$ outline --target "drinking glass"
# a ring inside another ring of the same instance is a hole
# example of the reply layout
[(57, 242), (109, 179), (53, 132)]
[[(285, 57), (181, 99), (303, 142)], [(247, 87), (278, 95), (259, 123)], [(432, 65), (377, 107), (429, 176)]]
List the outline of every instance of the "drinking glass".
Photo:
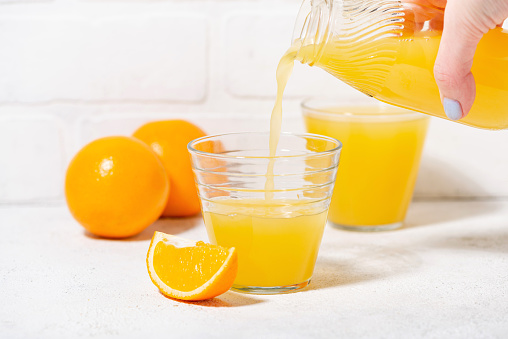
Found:
[(380, 231), (396, 229), (401, 227), (412, 197), (429, 120), (426, 115), (367, 99), (353, 103), (328, 99), (315, 98), (304, 101), (302, 107), (305, 124), (308, 132), (325, 135), (339, 139), (344, 145), (329, 214), (329, 220), (338, 228), (356, 231)]
[[(313, 271), (326, 221), (342, 144), (334, 138), (309, 134), (281, 134), (276, 157), (269, 157), (269, 133), (249, 133), (235, 133), (209, 136), (193, 140), (188, 147), (190, 153), (205, 224), (210, 241), (214, 244), (236, 248), (238, 253), (238, 273), (232, 288), (237, 291), (264, 294), (287, 292), (302, 288), (309, 284)], [(267, 171), (270, 164), (273, 172)]]

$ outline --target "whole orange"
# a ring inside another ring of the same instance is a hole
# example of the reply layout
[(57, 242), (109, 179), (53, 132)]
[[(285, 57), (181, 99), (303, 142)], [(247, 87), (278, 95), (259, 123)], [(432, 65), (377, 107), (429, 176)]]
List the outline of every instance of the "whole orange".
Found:
[(205, 136), (205, 134), (201, 129), (189, 122), (182, 120), (167, 120), (147, 123), (134, 132), (133, 136), (141, 140), (150, 146), (160, 157), (169, 177), (171, 188), (167, 204), (162, 215), (168, 217), (190, 216), (199, 213), (200, 209), (199, 199), (196, 191), (190, 158), (187, 149), (187, 144), (194, 139)]
[(122, 238), (132, 236), (140, 232), (159, 218), (166, 204), (170, 186), (163, 165), (155, 153), (146, 144), (134, 138), (117, 136), (103, 138), (93, 141), (81, 149), (72, 160), (67, 170), (65, 184), (65, 191), (67, 203), (73, 217), (88, 231), (99, 236), (111, 238)]

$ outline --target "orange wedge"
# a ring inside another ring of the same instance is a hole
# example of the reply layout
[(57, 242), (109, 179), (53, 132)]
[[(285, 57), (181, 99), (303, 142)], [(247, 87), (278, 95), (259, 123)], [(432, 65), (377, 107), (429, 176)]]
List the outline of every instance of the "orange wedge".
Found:
[(147, 255), (147, 264), (148, 272), (152, 281), (164, 295), (177, 299), (198, 301), (215, 297), (230, 289), (237, 275), (238, 260), (235, 248), (228, 248), (184, 239), (160, 232), (154, 232)]

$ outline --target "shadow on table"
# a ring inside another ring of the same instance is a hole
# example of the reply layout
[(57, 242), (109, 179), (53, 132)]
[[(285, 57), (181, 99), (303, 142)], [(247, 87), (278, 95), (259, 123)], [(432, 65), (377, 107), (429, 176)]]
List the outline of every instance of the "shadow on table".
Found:
[(410, 228), (424, 226), (459, 220), (476, 216), (489, 214), (502, 208), (502, 204), (493, 200), (488, 201), (474, 200), (428, 200), (426, 201), (419, 201), (411, 205), (406, 218), (404, 228)]
[(488, 196), (488, 194), (482, 186), (475, 181), (475, 177), (463, 172), (460, 168), (455, 165), (438, 158), (426, 155), (422, 161), (415, 190), (428, 197), (411, 204), (406, 217), (405, 227), (416, 227), (457, 220), (490, 213), (499, 209), (499, 205), (493, 201), (465, 200), (463, 197)]
[(382, 279), (407, 272), (415, 269), (421, 265), (421, 258), (414, 252), (399, 248), (392, 248), (384, 246), (360, 246), (348, 248), (343, 247), (335, 249), (328, 249), (327, 253), (336, 253), (337, 257), (326, 256), (318, 258), (311, 283), (306, 290), (312, 290), (344, 285), (350, 285), (367, 281)]
[[(142, 241), (151, 239), (155, 231), (158, 231), (174, 235), (177, 235), (186, 231), (193, 228), (202, 223), (202, 219), (201, 215), (197, 215), (197, 216), (181, 218), (162, 218), (158, 220), (144, 230), (139, 234), (132, 237), (120, 240), (129, 241)], [(109, 239), (104, 238), (96, 236), (86, 231), (85, 230), (85, 235), (90, 238), (96, 239), (109, 240)]]
[(478, 225), (478, 230), (474, 233), (470, 232), (453, 235), (448, 235), (431, 239), (425, 241), (425, 245), (429, 247), (452, 250), (491, 252), (508, 254), (508, 217), (503, 229), (491, 230), (486, 230), (482, 231), (481, 225)]
[(173, 299), (168, 297), (164, 295), (166, 298), (183, 303), (193, 305), (205, 307), (236, 307), (247, 306), (257, 304), (265, 301), (247, 295), (228, 291), (218, 297), (206, 300), (198, 301), (189, 301)]
[(200, 213), (199, 215), (191, 217), (179, 218), (161, 218), (151, 225), (146, 229), (136, 236), (132, 237), (131, 240), (147, 240), (151, 239), (155, 231), (157, 231), (174, 235), (177, 235), (193, 228), (201, 224), (202, 224), (202, 217)]

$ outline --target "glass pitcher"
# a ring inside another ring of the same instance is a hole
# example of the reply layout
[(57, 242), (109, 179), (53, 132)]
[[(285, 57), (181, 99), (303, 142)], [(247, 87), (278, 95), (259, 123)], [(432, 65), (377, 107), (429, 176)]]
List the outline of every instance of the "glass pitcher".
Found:
[[(444, 10), (433, 6), (425, 0), (304, 0), (296, 21), (292, 45), (296, 52), (296, 59), (311, 66), (318, 66), (344, 82), (366, 94), (384, 102), (436, 116), (446, 118), (445, 112), (441, 103), (439, 91), (434, 79), (433, 68), (442, 33)], [(472, 72), (476, 80), (477, 94), (473, 107), (467, 116), (457, 122), (485, 129), (508, 129), (508, 32), (499, 27), (488, 32), (480, 42), (476, 51)]]

